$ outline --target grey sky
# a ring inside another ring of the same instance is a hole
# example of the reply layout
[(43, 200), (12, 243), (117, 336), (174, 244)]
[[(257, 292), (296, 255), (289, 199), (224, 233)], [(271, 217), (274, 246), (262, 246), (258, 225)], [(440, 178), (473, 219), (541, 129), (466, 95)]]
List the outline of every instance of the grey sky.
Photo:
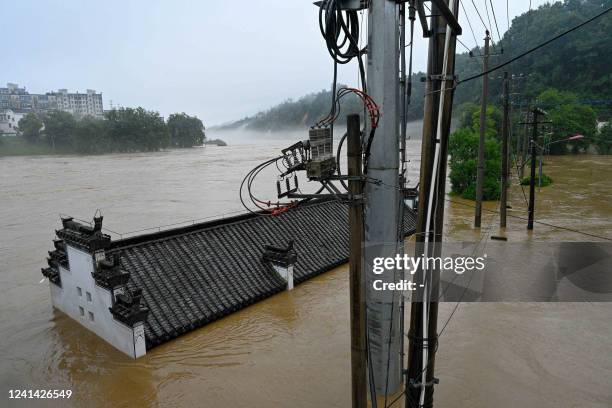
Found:
[[(163, 115), (182, 111), (199, 117), (208, 125), (217, 124), (256, 113), (288, 98), (294, 98), (329, 87), (333, 65), (318, 30), (317, 11), (310, 0), (202, 1), (94, 1), (66, 0), (62, 1), (0, 0), (0, 7), (3, 11), (3, 33), (10, 41), (4, 42), (0, 83), (17, 82), (34, 94), (61, 88), (82, 92), (89, 88), (103, 93), (105, 105), (139, 106), (158, 111)], [(419, 34), (415, 47), (415, 70), (425, 69), (426, 44)], [(462, 0), (479, 40), (484, 37), (484, 31), (470, 0)], [(506, 30), (506, 0), (492, 0), (501, 32)], [(509, 0), (510, 19), (528, 10), (530, 0)], [(340, 70), (340, 81), (355, 85), (357, 74), (356, 64), (352, 64)], [(474, 42), (461, 9), (460, 22), (466, 26), (461, 40), (471, 47)], [(484, 0), (474, 0), (484, 18)], [(533, 9), (547, 1), (532, 0)]]

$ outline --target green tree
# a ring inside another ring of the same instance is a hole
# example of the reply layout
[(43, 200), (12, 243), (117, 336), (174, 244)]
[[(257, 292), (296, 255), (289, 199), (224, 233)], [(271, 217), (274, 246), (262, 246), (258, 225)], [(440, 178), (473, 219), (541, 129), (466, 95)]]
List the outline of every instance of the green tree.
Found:
[(608, 123), (602, 127), (597, 134), (594, 140), (594, 144), (600, 154), (612, 154), (612, 123)]
[[(462, 128), (451, 134), (449, 141), (449, 152), (451, 156), (449, 163), (450, 167), (450, 174), (451, 188), (453, 193), (458, 194), (467, 199), (475, 200), (479, 135), (471, 129), (467, 128)], [(485, 176), (483, 184), (483, 200), (498, 200), (500, 192), (501, 164), (500, 143), (494, 137), (490, 136), (485, 140)]]
[(537, 101), (537, 105), (545, 109), (561, 105), (575, 104), (579, 101), (577, 97), (574, 93), (567, 91), (563, 91), (553, 88), (549, 88), (544, 91), (538, 96)]
[(47, 140), (52, 147), (71, 147), (73, 144), (73, 138), (76, 125), (76, 121), (72, 114), (62, 111), (55, 110), (48, 113), (43, 120), (45, 128), (44, 133)]
[(32, 143), (38, 142), (40, 137), (40, 131), (43, 126), (43, 124), (36, 114), (32, 113), (29, 113), (19, 120), (18, 125), (20, 131), (27, 142)]
[[(497, 138), (499, 134), (498, 129), (502, 128), (501, 127), (502, 117), (501, 111), (496, 106), (488, 105), (486, 110), (486, 114), (485, 116), (486, 120), (485, 137), (490, 138), (494, 137)], [(480, 106), (474, 105), (472, 116), (472, 121), (471, 128), (475, 133), (480, 134), (480, 113), (481, 109)]]
[(589, 105), (573, 104), (567, 104), (558, 106), (548, 110), (548, 114), (547, 119), (553, 122), (553, 132), (551, 142), (561, 141), (577, 134), (585, 135), (585, 138), (572, 141), (556, 143), (550, 145), (550, 154), (564, 154), (569, 150), (575, 153), (586, 149), (593, 139), (596, 134), (596, 115), (593, 109)]
[(74, 149), (79, 153), (89, 154), (102, 153), (112, 151), (112, 147), (108, 133), (106, 122), (101, 120), (89, 117), (85, 117), (81, 121), (77, 122), (74, 134)]
[(184, 113), (177, 113), (170, 115), (167, 124), (170, 137), (170, 145), (178, 147), (190, 147), (202, 145), (205, 139), (204, 126), (201, 120), (196, 117), (192, 117)]
[[(596, 113), (591, 107), (580, 103), (577, 96), (572, 92), (549, 88), (544, 91), (536, 98), (536, 105), (548, 112), (546, 119), (552, 121), (552, 134), (550, 139), (546, 139), (546, 143), (550, 143), (550, 154), (564, 154), (569, 150), (576, 153), (587, 148), (596, 133)], [(578, 134), (583, 134), (586, 138), (567, 142), (560, 142), (571, 136)]]
[(114, 109), (106, 114), (106, 123), (109, 139), (113, 150), (125, 152), (136, 151), (153, 151), (162, 149), (169, 145), (169, 138), (168, 127), (158, 112), (148, 111), (139, 106), (137, 109), (129, 108)]

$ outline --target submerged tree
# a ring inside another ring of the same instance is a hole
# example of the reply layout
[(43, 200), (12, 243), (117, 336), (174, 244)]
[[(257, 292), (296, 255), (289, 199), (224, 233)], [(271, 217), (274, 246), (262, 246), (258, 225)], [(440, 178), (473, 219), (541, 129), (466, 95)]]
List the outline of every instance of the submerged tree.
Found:
[[(464, 111), (464, 126), (451, 134), (449, 141), (449, 153), (451, 157), (449, 161), (451, 186), (452, 192), (468, 199), (475, 199), (476, 193), (477, 163), (479, 140), (480, 114), (477, 106), (471, 106)], [(498, 140), (499, 110), (493, 107), (487, 108), (485, 135), (485, 155), (483, 189), (483, 200), (498, 200), (500, 192), (501, 164), (501, 145)], [(471, 118), (471, 122), (466, 118)]]
[(39, 141), (40, 136), (40, 132), (43, 126), (43, 124), (36, 114), (32, 113), (29, 113), (19, 120), (18, 125), (19, 129), (23, 136), (26, 141), (30, 143), (35, 143)]
[(112, 110), (106, 114), (106, 125), (110, 142), (114, 151), (152, 151), (161, 149), (167, 147), (169, 143), (169, 138), (168, 129), (163, 119), (158, 112), (148, 111), (140, 107), (135, 109), (131, 108), (124, 108)]
[(192, 117), (184, 113), (175, 113), (170, 116), (167, 122), (170, 138), (170, 145), (178, 147), (190, 147), (202, 145), (205, 139), (204, 126), (201, 120), (196, 117)]
[(46, 139), (51, 146), (56, 147), (70, 147), (73, 143), (74, 139), (73, 137), (76, 124), (76, 120), (71, 113), (62, 111), (55, 110), (48, 113), (43, 120), (45, 128), (44, 133)]

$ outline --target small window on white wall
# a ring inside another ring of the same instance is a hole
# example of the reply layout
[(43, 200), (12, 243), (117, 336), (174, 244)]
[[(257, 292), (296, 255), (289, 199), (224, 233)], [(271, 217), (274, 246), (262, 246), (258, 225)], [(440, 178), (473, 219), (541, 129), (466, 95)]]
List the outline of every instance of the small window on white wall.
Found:
[(77, 287), (77, 290), (78, 296), (82, 297), (82, 289), (79, 287)]
[(89, 318), (90, 321), (94, 321), (94, 314), (92, 312), (88, 312)]
[(90, 292), (86, 292), (86, 298), (88, 302), (91, 302), (92, 301), (92, 297)]
[(81, 316), (84, 316), (85, 313), (84, 308), (79, 306), (79, 311)]

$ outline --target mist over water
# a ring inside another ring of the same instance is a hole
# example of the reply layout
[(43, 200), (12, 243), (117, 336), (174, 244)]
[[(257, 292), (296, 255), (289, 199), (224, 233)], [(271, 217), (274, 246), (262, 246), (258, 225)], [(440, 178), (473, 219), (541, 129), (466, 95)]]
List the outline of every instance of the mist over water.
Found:
[[(229, 144), (247, 144), (256, 142), (261, 143), (268, 141), (281, 141), (295, 142), (308, 139), (308, 127), (273, 131), (257, 131), (247, 129), (244, 127), (233, 129), (227, 129), (211, 128), (206, 130), (206, 135), (209, 140), (215, 139), (219, 139), (223, 140)], [(409, 122), (407, 126), (407, 135), (409, 139), (416, 140), (420, 140), (422, 135), (422, 121), (415, 121)], [(334, 134), (336, 142), (346, 131), (346, 126), (334, 126)]]

